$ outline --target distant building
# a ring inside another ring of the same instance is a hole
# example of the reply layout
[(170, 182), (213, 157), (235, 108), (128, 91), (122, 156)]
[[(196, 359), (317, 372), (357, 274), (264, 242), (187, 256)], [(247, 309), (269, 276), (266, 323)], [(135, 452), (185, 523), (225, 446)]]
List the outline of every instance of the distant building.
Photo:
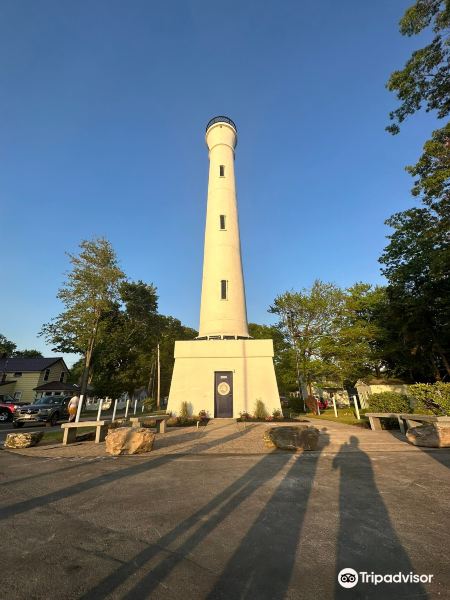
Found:
[(360, 402), (362, 408), (367, 408), (369, 403), (369, 398), (372, 393), (394, 392), (407, 395), (408, 393), (409, 384), (402, 380), (393, 378), (389, 379), (372, 378), (368, 378), (364, 380), (361, 379), (356, 382), (355, 386), (357, 390)]
[[(61, 393), (71, 393), (66, 391), (66, 387), (69, 371), (64, 361), (61, 357), (46, 358), (31, 358), (13, 357), (9, 358), (0, 359), (0, 393), (12, 395), (17, 401), (28, 402), (33, 401), (40, 392), (52, 394), (58, 391)], [(50, 388), (42, 389), (42, 387), (51, 383)], [(55, 389), (54, 383), (58, 384)]]

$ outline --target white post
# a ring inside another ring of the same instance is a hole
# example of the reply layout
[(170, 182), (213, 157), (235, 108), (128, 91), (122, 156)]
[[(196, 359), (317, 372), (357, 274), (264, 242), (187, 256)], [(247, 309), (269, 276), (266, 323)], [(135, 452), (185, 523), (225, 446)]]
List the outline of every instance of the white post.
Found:
[(159, 411), (160, 407), (160, 347), (158, 342), (157, 349), (157, 408)]
[(125, 419), (127, 419), (128, 412), (129, 408), (130, 399), (128, 397), (126, 404)]
[(102, 409), (103, 403), (103, 397), (99, 402), (99, 406), (97, 416), (97, 421), (99, 421), (101, 416)]
[(141, 412), (143, 413), (144, 411), (145, 406), (143, 403)]
[(79, 422), (82, 408), (83, 400), (84, 396), (82, 394), (79, 398), (78, 406), (77, 408), (77, 412), (75, 420), (75, 422)]
[(333, 403), (334, 412), (336, 419), (338, 416), (336, 404), (335, 398), (334, 395), (332, 399)]
[(136, 415), (137, 407), (137, 399), (135, 399), (134, 404), (134, 413), (132, 414)]
[(360, 416), (358, 407), (357, 400), (356, 396), (353, 396), (354, 403), (356, 415), (357, 416), (357, 420), (360, 420)]
[(320, 414), (320, 410), (319, 403), (320, 401), (315, 400), (317, 408), (317, 413), (319, 417), (321, 413)]
[(115, 399), (114, 404), (112, 419), (113, 422), (115, 420), (116, 412), (117, 407), (118, 399)]

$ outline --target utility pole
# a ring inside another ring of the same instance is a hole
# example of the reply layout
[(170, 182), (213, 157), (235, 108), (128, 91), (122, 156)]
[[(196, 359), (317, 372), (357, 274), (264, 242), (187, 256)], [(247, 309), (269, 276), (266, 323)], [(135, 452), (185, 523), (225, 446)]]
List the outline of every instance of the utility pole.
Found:
[(157, 347), (157, 408), (159, 411), (160, 407), (160, 347), (158, 342)]

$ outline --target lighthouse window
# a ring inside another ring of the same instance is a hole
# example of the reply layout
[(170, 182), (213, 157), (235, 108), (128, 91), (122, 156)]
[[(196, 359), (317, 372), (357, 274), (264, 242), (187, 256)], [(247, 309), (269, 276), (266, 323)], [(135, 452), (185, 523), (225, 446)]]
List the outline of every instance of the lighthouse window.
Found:
[(220, 228), (221, 230), (225, 230), (226, 228), (226, 219), (225, 215), (220, 215)]
[(219, 170), (220, 177), (224, 177), (225, 175), (225, 167), (224, 165), (220, 165)]
[(221, 280), (221, 298), (222, 300), (226, 300), (227, 298), (228, 288), (228, 284), (227, 280)]

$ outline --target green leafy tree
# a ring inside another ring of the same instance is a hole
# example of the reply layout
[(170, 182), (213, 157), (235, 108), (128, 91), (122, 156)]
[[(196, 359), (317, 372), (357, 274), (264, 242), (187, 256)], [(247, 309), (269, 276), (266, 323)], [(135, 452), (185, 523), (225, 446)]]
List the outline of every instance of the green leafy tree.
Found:
[(92, 384), (97, 395), (117, 396), (124, 392), (129, 392), (130, 398), (136, 389), (146, 386), (149, 376), (151, 360), (151, 353), (155, 345), (160, 329), (160, 317), (157, 313), (157, 298), (156, 288), (151, 284), (146, 284), (142, 281), (134, 282), (123, 281), (119, 287), (119, 300), (111, 309), (105, 317), (98, 335), (98, 339), (93, 357), (93, 371)]
[(115, 310), (119, 297), (119, 287), (125, 276), (119, 267), (115, 253), (109, 241), (103, 238), (81, 241), (79, 254), (68, 254), (72, 268), (57, 295), (66, 309), (49, 323), (43, 325), (40, 333), (56, 351), (82, 354), (84, 359), (84, 368), (80, 394), (85, 394), (93, 356), (99, 333), (111, 312)]
[(339, 325), (339, 321), (343, 307), (343, 291), (333, 284), (316, 280), (310, 289), (305, 289), (300, 292), (286, 292), (278, 296), (268, 311), (279, 316), (278, 327), (283, 334), (285, 339), (293, 347), (294, 361), (298, 359), (299, 375), (303, 382), (308, 387), (308, 393), (312, 395), (312, 384), (316, 382), (335, 378), (340, 376), (339, 367), (331, 350)]
[(342, 312), (337, 316), (338, 320), (335, 336), (330, 342), (329, 347), (330, 354), (339, 366), (341, 377), (345, 385), (353, 386), (358, 379), (368, 375), (374, 375), (379, 376), (381, 371), (385, 366), (383, 355), (385, 331), (384, 326), (384, 312), (386, 301), (385, 288), (363, 283), (356, 283), (345, 291), (343, 298)]
[(449, 41), (450, 23), (450, 5), (449, 0), (417, 0), (412, 6), (407, 9), (400, 22), (400, 31), (402, 35), (411, 36), (416, 35), (425, 30), (431, 29), (433, 33), (433, 38), (430, 44), (413, 52), (403, 69), (393, 72), (387, 84), (387, 88), (396, 94), (400, 102), (400, 106), (390, 113), (391, 125), (386, 128), (395, 135), (400, 131), (399, 124), (424, 106), (426, 111), (437, 111), (438, 118), (444, 118), (450, 112), (450, 45)]
[(17, 347), (17, 345), (13, 342), (9, 340), (2, 334), (0, 334), (0, 357), (9, 357), (13, 355)]
[[(423, 153), (415, 165), (406, 168), (415, 179), (412, 193), (423, 202), (423, 208), (415, 208), (393, 215), (386, 223), (395, 230), (388, 237), (390, 241), (379, 261), (385, 266), (383, 271), (389, 282), (387, 291), (390, 322), (398, 334), (397, 357), (407, 358), (398, 362), (408, 364), (411, 375), (419, 380), (426, 381), (450, 376), (449, 321), (450, 223), (450, 123), (433, 132), (431, 140), (425, 143)], [(450, 0), (417, 0), (405, 13), (400, 22), (400, 33), (410, 36), (431, 30), (433, 37), (431, 43), (413, 53), (403, 69), (392, 73), (387, 86), (400, 100), (399, 108), (390, 113), (391, 125), (386, 129), (395, 135), (400, 131), (400, 123), (423, 107), (427, 112), (434, 111), (439, 119), (446, 118), (450, 111)]]
[(426, 381), (432, 379), (439, 380), (450, 375), (450, 280), (448, 276), (450, 269), (450, 233), (442, 231), (442, 219), (431, 208), (414, 208), (392, 216), (387, 222), (394, 230), (388, 237), (390, 241), (379, 261), (384, 265), (383, 272), (389, 282), (387, 292), (389, 300), (389, 312), (392, 324), (396, 326), (398, 337), (410, 358), (411, 374), (415, 379)]
[(23, 349), (25, 350), (20, 350), (15, 352), (14, 355), (15, 357), (32, 358), (42, 358), (43, 356), (41, 352), (37, 350), (33, 349)]

